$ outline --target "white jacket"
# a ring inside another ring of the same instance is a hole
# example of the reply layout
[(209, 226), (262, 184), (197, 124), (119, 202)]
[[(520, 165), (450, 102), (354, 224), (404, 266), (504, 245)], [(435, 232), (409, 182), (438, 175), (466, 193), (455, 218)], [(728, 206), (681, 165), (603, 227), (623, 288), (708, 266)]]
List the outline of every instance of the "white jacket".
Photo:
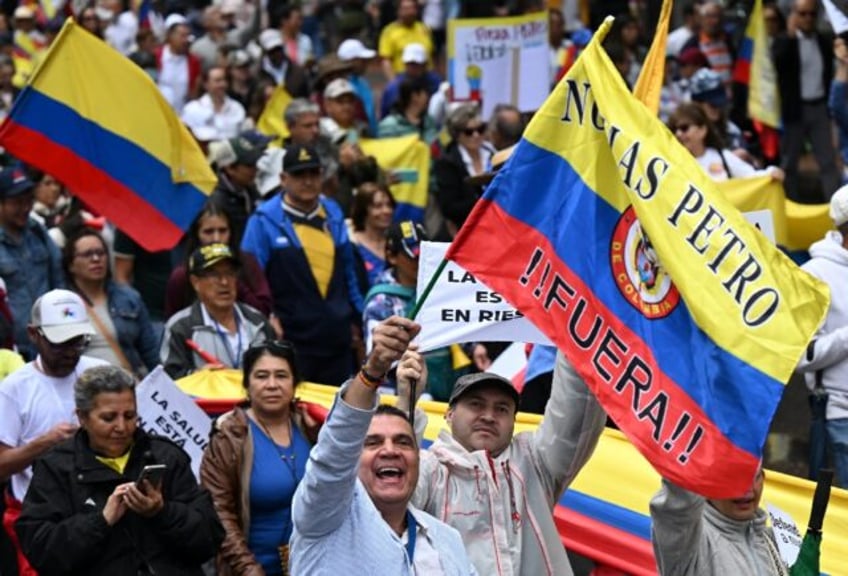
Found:
[(809, 251), (813, 258), (801, 267), (811, 274), (827, 283), (831, 290), (831, 302), (826, 319), (799, 365), (798, 370), (804, 373), (808, 387), (812, 389), (815, 383), (816, 371), (822, 371), (822, 383), (829, 395), (826, 419), (848, 418), (848, 250), (842, 247), (842, 238), (839, 232), (831, 231), (821, 240), (812, 245)]
[(470, 558), (479, 573), (489, 575), (573, 575), (553, 517), (553, 507), (590, 457), (602, 432), (606, 416), (590, 391), (562, 355), (558, 353), (551, 398), (546, 407), (544, 418), (537, 431), (517, 434), (508, 448), (494, 460), (486, 451), (468, 452), (444, 430), (429, 450), (421, 452), (420, 477), (412, 503), (459, 530)]

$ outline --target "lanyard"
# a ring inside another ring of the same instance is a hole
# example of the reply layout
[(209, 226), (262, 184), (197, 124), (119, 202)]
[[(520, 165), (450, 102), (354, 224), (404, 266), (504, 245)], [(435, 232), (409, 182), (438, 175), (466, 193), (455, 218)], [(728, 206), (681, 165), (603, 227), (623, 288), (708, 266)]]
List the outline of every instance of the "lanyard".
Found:
[(223, 344), (232, 367), (237, 369), (239, 368), (242, 354), (242, 334), (240, 328), (239, 314), (234, 310), (234, 314), (237, 337), (237, 347), (235, 356), (233, 353), (229, 337), (221, 328), (218, 322), (213, 317), (212, 319), (217, 333)]
[(413, 516), (409, 510), (406, 511), (407, 525), (407, 539), (406, 548), (410, 564), (412, 564), (416, 544), (417, 524)]

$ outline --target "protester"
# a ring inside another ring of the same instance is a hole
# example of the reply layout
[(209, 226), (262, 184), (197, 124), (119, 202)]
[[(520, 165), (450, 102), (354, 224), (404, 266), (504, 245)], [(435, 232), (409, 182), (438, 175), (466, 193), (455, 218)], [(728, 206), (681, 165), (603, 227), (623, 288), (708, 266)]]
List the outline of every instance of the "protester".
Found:
[[(0, 382), (0, 482), (11, 480), (4, 496), (6, 506), (3, 516), (3, 525), (14, 544), (18, 540), (12, 529), (20, 512), (22, 502), (27, 493), (32, 475), (31, 463), (56, 444), (72, 436), (78, 424), (73, 401), (73, 384), (85, 369), (104, 363), (100, 360), (82, 355), (94, 330), (89, 323), (84, 304), (79, 296), (67, 290), (52, 290), (40, 297), (33, 306), (27, 332), (37, 352), (36, 358)], [(25, 570), (28, 564), (18, 549), (18, 563), (21, 570)]]
[(400, 84), (405, 78), (423, 78), (428, 88), (428, 92), (431, 96), (439, 90), (442, 81), (436, 73), (428, 69), (428, 51), (423, 44), (411, 43), (404, 48), (400, 58), (403, 64), (403, 71), (395, 76), (384, 88), (381, 100), (380, 114), (382, 118), (388, 115), (392, 110), (399, 96)]
[(348, 79), (355, 89), (356, 95), (361, 103), (369, 126), (369, 134), (377, 134), (377, 121), (374, 106), (374, 99), (372, 87), (364, 76), (370, 61), (376, 56), (376, 52), (365, 47), (361, 41), (353, 37), (342, 42), (337, 49), (337, 56), (341, 61), (350, 63), (353, 68)]
[(168, 319), (160, 352), (160, 358), (166, 372), (175, 380), (205, 366), (216, 367), (240, 368), (243, 354), (250, 347), (275, 338), (275, 334), (266, 318), (255, 309), (237, 300), (236, 291), (236, 279), (238, 275), (238, 260), (226, 244), (217, 243), (201, 246), (190, 256), (188, 269), (192, 286), (198, 297), (198, 301)]
[(286, 54), (284, 40), (279, 30), (273, 29), (266, 29), (259, 36), (259, 42), (264, 54), (261, 60), (260, 71), (261, 85), (273, 87), (283, 86), (290, 96), (297, 98), (308, 97), (309, 93), (308, 79), (305, 70), (296, 63), (290, 60)]
[(323, 101), (326, 114), (320, 121), (321, 134), (338, 146), (346, 142), (356, 143), (367, 128), (356, 117), (357, 96), (353, 86), (347, 79), (339, 78), (329, 83), (323, 93)]
[(487, 135), (488, 140), (497, 151), (504, 150), (513, 146), (521, 139), (525, 126), (520, 110), (516, 106), (509, 104), (497, 104), (494, 109), (489, 124), (489, 131)]
[(709, 0), (701, 3), (698, 7), (698, 34), (694, 34), (681, 48), (681, 52), (690, 47), (696, 47), (704, 54), (711, 69), (719, 74), (723, 85), (728, 86), (731, 81), (733, 65), (735, 60), (735, 54), (732, 41), (724, 29), (724, 12), (723, 3), (718, 0)]
[(769, 175), (776, 181), (783, 181), (783, 172), (777, 166), (759, 170), (749, 164), (725, 147), (713, 124), (707, 117), (702, 108), (692, 103), (686, 103), (679, 106), (669, 119), (669, 129), (692, 155), (708, 176), (717, 181), (722, 181), (732, 178), (741, 178), (762, 175)]
[(201, 483), (209, 490), (226, 533), (217, 561), (219, 576), (259, 573), (269, 576), (287, 575), (289, 543), (292, 528), (291, 503), (296, 488), (304, 475), (310, 449), (317, 439), (316, 427), (295, 397), (299, 380), (294, 349), (290, 343), (271, 341), (250, 349), (243, 356), (243, 384), (247, 393), (247, 402), (218, 418), (215, 422), (201, 468)]
[(421, 45), (426, 59), (420, 63), (428, 68), (430, 67), (430, 58), (433, 52), (433, 45), (431, 32), (423, 23), (418, 20), (418, 2), (414, 0), (400, 0), (397, 5), (397, 20), (386, 26), (382, 31), (379, 38), (378, 51), (380, 56), (383, 60), (383, 71), (387, 79), (391, 80), (398, 74), (404, 71), (404, 64), (408, 61), (404, 58), (406, 46), (413, 44)]
[(228, 86), (227, 73), (224, 67), (213, 66), (205, 71), (202, 76), (202, 85), (205, 93), (197, 99), (189, 101), (182, 110), (181, 118), (197, 136), (197, 129), (203, 127), (211, 132), (206, 141), (227, 139), (237, 137), (245, 125), (246, 113), (244, 107), (237, 101), (229, 97), (227, 93)]
[(158, 350), (159, 339), (152, 326), (148, 312), (138, 293), (129, 286), (112, 281), (110, 270), (110, 257), (108, 247), (99, 232), (89, 229), (83, 229), (67, 241), (63, 251), (62, 262), (68, 286), (82, 298), (94, 329), (87, 351), (88, 356), (100, 359), (136, 374), (142, 375), (153, 369), (159, 362)]
[(396, 201), (389, 189), (374, 183), (365, 183), (356, 189), (351, 210), (351, 220), (353, 231), (351, 240), (355, 249), (354, 254), (358, 269), (361, 269), (365, 276), (364, 281), (359, 281), (361, 293), (366, 294), (386, 267), (386, 233), (391, 225), (396, 207)]
[(164, 21), (167, 32), (166, 44), (156, 51), (157, 73), (157, 80), (159, 88), (164, 98), (175, 110), (179, 114), (186, 102), (196, 97), (201, 77), (201, 62), (197, 57), (189, 53), (191, 31), (186, 18), (178, 14), (172, 14)]
[(227, 212), (231, 227), (231, 233), (240, 243), (248, 217), (254, 212), (259, 199), (259, 193), (254, 183), (257, 173), (257, 163), (264, 153), (265, 146), (256, 144), (241, 134), (237, 137), (212, 143), (209, 152), (210, 159), (218, 170), (219, 181), (210, 198)]
[(34, 202), (33, 191), (34, 185), (19, 168), (5, 168), (0, 173), (0, 274), (5, 280), (9, 306), (14, 320), (14, 338), (21, 353), (27, 359), (33, 358), (36, 352), (27, 335), (27, 321), (34, 302), (41, 295), (52, 289), (64, 287), (60, 252), (44, 228), (29, 216)]
[(186, 261), (173, 269), (168, 281), (165, 303), (165, 314), (169, 317), (193, 303), (196, 297), (187, 274), (189, 258), (198, 247), (211, 244), (226, 244), (233, 254), (238, 254), (239, 272), (237, 282), (237, 300), (255, 308), (268, 317), (272, 311), (272, 303), (270, 290), (261, 268), (253, 255), (240, 251), (235, 237), (231, 232), (229, 216), (219, 205), (213, 202), (208, 202), (195, 219), (186, 234), (184, 249), (187, 256)]
[(760, 467), (747, 491), (736, 498), (722, 499), (707, 499), (677, 486), (665, 478), (660, 490), (651, 501), (652, 543), (660, 576), (699, 576), (707, 574), (757, 574), (767, 576), (788, 576), (789, 571), (780, 556), (772, 531), (767, 525), (767, 513), (759, 507), (764, 481), (764, 472)]
[(291, 547), (291, 574), (334, 575), (355, 567), (358, 572), (375, 576), (426, 574), (465, 575), (476, 574), (457, 531), (409, 504), (419, 476), (419, 451), (414, 431), (402, 412), (388, 406), (378, 407), (375, 377), (385, 373), (421, 328), (405, 318), (393, 317), (379, 326), (374, 334), (374, 349), (358, 375), (347, 382), (339, 393), (311, 454), (306, 474), (295, 495), (292, 510), (294, 529)]
[(356, 319), (362, 310), (362, 296), (359, 290), (351, 246), (343, 216), (337, 204), (321, 195), (321, 163), (316, 150), (310, 146), (292, 145), (286, 148), (281, 178), (282, 190), (280, 197), (269, 198), (250, 218), (241, 248), (254, 255), (264, 269), (274, 300), (274, 314), (280, 321), (287, 339), (293, 342), (299, 353), (298, 359), (304, 380), (339, 385), (350, 375), (353, 359), (351, 348), (352, 330), (359, 330)]
[(438, 130), (434, 121), (428, 113), (430, 95), (427, 84), (423, 78), (416, 78), (404, 77), (400, 83), (398, 93), (398, 98), (389, 114), (380, 121), (378, 129), (378, 138), (401, 137), (416, 133), (420, 140), (429, 146), (438, 138)]
[(299, 5), (288, 5), (281, 8), (279, 12), (279, 29), (282, 37), (287, 58), (291, 61), (301, 66), (310, 67), (314, 61), (314, 52), (311, 39), (301, 32), (303, 20), (302, 12)]
[[(450, 432), (442, 431), (430, 448), (421, 454), (421, 476), (412, 501), (459, 531), (473, 563), (480, 574), (573, 574), (553, 517), (553, 508), (590, 457), (602, 432), (606, 416), (594, 397), (566, 359), (558, 353), (551, 396), (537, 431), (513, 434), (520, 396), (508, 379), (486, 372), (464, 375), (457, 380), (450, 397), (446, 417)], [(413, 348), (405, 353), (397, 368), (398, 407), (408, 412), (411, 383), (416, 382), (416, 395), (425, 388), (428, 376), (421, 355)], [(422, 430), (427, 417), (420, 411), (415, 418)]]
[[(215, 553), (223, 538), (223, 530), (207, 492), (199, 488), (191, 469), (189, 456), (169, 440), (147, 434), (139, 427), (134, 382), (131, 375), (117, 367), (103, 366), (86, 370), (73, 385), (74, 404), (82, 428), (36, 463), (33, 478), (16, 529), (27, 557), (40, 574), (84, 574), (88, 576), (128, 574), (171, 574), (202, 575), (201, 565)], [(140, 480), (143, 468), (155, 464), (165, 465), (164, 473), (158, 481)]]
[[(795, 0), (792, 16), (798, 30), (779, 36), (773, 41), (772, 48), (781, 107), (782, 133), (781, 143), (782, 165), (787, 174), (786, 191), (791, 198), (808, 202), (825, 200), (842, 183), (836, 164), (836, 152), (833, 145), (832, 127), (828, 113), (827, 99), (833, 75), (832, 38), (817, 32), (818, 0)], [(798, 165), (806, 140), (810, 143), (820, 174), (822, 193), (819, 197), (804, 194), (799, 186)]]
[(447, 125), (451, 140), (440, 157), (435, 162), (434, 170), (436, 181), (436, 198), (447, 225), (451, 239), (460, 228), (483, 191), (482, 187), (466, 183), (465, 178), (487, 172), (491, 166), (491, 159), (495, 151), (485, 139), (486, 127), (475, 104), (463, 104), (454, 110), (448, 118)]
[(818, 403), (825, 403), (823, 414), (812, 414), (826, 421), (826, 439), (821, 435), (811, 435), (811, 477), (817, 479), (819, 468), (828, 467), (824, 455), (828, 447), (833, 457), (838, 485), (848, 488), (848, 293), (845, 289), (848, 281), (848, 187), (843, 186), (832, 195), (830, 205), (830, 215), (837, 229), (829, 232), (823, 239), (813, 244), (809, 250), (812, 259), (802, 266), (804, 270), (827, 283), (830, 288), (831, 300), (826, 319), (799, 365), (811, 394), (811, 406), (816, 410)]

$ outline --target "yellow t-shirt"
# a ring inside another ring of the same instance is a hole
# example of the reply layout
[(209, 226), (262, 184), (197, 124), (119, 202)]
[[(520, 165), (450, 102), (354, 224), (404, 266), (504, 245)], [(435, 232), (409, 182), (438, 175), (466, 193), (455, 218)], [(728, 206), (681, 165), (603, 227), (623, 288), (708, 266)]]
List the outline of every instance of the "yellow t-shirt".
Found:
[(385, 27), (379, 38), (379, 56), (391, 60), (394, 73), (400, 73), (404, 71), (404, 65), (402, 61), (402, 54), (404, 49), (408, 44), (417, 43), (423, 45), (428, 55), (428, 68), (432, 68), (432, 60), (433, 46), (431, 33), (428, 27), (418, 20), (414, 25), (408, 28), (397, 22), (393, 22)]
[(306, 218), (300, 218), (290, 215), (294, 229), (302, 246), (314, 278), (322, 297), (326, 298), (331, 280), (333, 275), (335, 259), (335, 245), (331, 234), (326, 225), (326, 213), (322, 205), (315, 213)]
[(0, 349), (0, 381), (21, 367), (25, 365), (23, 358), (18, 354), (11, 350), (5, 349)]
[(97, 460), (118, 473), (123, 474), (130, 456), (132, 450), (130, 449), (123, 455), (118, 457), (112, 458), (96, 456)]

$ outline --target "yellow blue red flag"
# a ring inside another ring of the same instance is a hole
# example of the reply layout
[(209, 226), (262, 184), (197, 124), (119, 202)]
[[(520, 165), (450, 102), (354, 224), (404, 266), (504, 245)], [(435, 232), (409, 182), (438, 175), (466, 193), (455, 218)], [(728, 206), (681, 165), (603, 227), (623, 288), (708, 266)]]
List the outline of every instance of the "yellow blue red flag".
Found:
[(212, 191), (217, 181), (198, 145), (145, 72), (102, 41), (68, 20), (28, 84), (20, 94), (0, 130), (0, 144), (16, 157), (53, 175), (85, 202), (114, 223), (148, 251), (170, 249), (177, 243)]
[(767, 157), (772, 158), (777, 157), (779, 142), (779, 135), (777, 131), (781, 126), (781, 116), (780, 99), (775, 66), (770, 53), (764, 15), (762, 8), (762, 0), (755, 0), (734, 68), (733, 80), (748, 87), (747, 112), (760, 136), (762, 148)]
[(418, 223), (423, 223), (428, 196), (430, 161), (430, 148), (416, 135), (395, 138), (369, 139), (360, 141), (360, 146), (366, 155), (375, 157), (381, 168), (391, 175), (394, 182), (390, 187), (397, 204), (394, 215), (394, 221), (411, 220)]
[(826, 286), (799, 269), (736, 211), (659, 119), (631, 95), (600, 44), (612, 21), (608, 19), (575, 65), (536, 114), (511, 158), (496, 176), (446, 254), (512, 303), (565, 353), (622, 431), (665, 478), (709, 497), (730, 498), (747, 490), (758, 466), (768, 428), (787, 381), (825, 314), (830, 300)]

